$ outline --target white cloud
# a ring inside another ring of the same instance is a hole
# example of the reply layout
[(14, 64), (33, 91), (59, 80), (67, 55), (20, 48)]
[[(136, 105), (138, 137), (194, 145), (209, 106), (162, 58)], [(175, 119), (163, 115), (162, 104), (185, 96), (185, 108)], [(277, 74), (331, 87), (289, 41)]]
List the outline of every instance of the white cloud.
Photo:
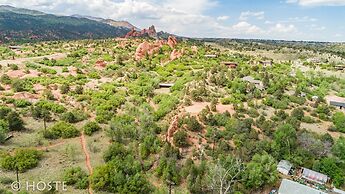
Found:
[(253, 17), (257, 19), (264, 19), (265, 14), (266, 13), (262, 11), (258, 12), (246, 11), (247, 12), (242, 12), (239, 18), (241, 20), (246, 20), (250, 18), (251, 17)]
[(320, 26), (315, 24), (311, 24), (309, 27), (311, 30), (316, 31), (322, 31), (326, 30), (326, 27), (324, 26)]
[(307, 16), (303, 16), (305, 17), (293, 17), (289, 18), (289, 22), (314, 22), (318, 21), (318, 19)]
[(287, 3), (297, 3), (302, 6), (345, 6), (345, 0), (286, 0)]
[(269, 31), (275, 33), (285, 34), (290, 33), (295, 33), (297, 32), (297, 28), (292, 24), (285, 25), (280, 23), (277, 23), (275, 26), (271, 27)]
[(256, 35), (264, 33), (264, 31), (262, 29), (255, 25), (249, 23), (245, 21), (242, 21), (232, 26), (232, 30), (236, 33), (240, 33), (239, 34), (243, 33), (249, 35)]
[(220, 21), (224, 21), (229, 19), (229, 16), (220, 16), (216, 18), (218, 19), (216, 20)]

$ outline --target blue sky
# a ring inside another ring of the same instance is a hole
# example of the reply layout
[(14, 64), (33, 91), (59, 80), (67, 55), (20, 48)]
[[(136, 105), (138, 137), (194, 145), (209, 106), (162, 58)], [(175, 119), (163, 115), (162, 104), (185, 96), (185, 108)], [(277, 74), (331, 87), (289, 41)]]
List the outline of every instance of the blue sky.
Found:
[(162, 30), (168, 32), (191, 37), (215, 37), (238, 38), (253, 38), (274, 39), (297, 40), (338, 41), (345, 41), (345, 0), (0, 0), (0, 4), (5, 4), (32, 9), (38, 10), (50, 13), (65, 15), (80, 14), (120, 20), (127, 20), (140, 28), (144, 28), (154, 24), (158, 30)]

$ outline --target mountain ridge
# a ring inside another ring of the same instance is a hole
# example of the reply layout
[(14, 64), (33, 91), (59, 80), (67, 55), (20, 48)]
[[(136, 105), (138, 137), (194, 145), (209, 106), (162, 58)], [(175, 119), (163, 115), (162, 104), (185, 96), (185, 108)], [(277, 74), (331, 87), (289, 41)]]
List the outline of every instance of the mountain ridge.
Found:
[(122, 37), (131, 30), (134, 26), (126, 21), (117, 21), (108, 19), (98, 18), (90, 16), (80, 16), (76, 15), (72, 16), (65, 16), (50, 14), (34, 10), (19, 8), (7, 5), (0, 5), (0, 41), (5, 43), (8, 42), (28, 42), (37, 41), (75, 39), (94, 39), (105, 38)]

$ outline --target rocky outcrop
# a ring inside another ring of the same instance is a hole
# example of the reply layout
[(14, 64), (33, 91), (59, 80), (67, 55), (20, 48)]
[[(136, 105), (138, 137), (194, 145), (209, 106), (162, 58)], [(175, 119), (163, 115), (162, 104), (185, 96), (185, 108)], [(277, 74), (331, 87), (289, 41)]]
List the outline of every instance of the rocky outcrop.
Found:
[(196, 46), (191, 46), (191, 49), (193, 53), (198, 53), (198, 47)]
[(148, 28), (149, 29), (144, 29), (140, 31), (138, 31), (134, 28), (132, 28), (130, 32), (128, 32), (125, 36), (125, 38), (138, 37), (146, 37), (157, 38), (157, 33), (154, 26), (153, 25)]
[(170, 60), (174, 60), (180, 58), (182, 55), (183, 54), (179, 51), (175, 49), (174, 49), (170, 55)]
[[(159, 52), (160, 48), (164, 45), (168, 45), (172, 48), (174, 48), (176, 46), (177, 42), (176, 38), (172, 36), (171, 35), (168, 39), (168, 41), (164, 40), (157, 40), (153, 43), (148, 43), (150, 42), (145, 41), (138, 46), (136, 50), (135, 57), (136, 60), (140, 60), (144, 58), (147, 55), (151, 56), (152, 55)], [(170, 60), (174, 60), (181, 57), (183, 53), (183, 49), (181, 52), (175, 49), (174, 49), (170, 55)]]
[(153, 43), (150, 43), (146, 41), (145, 41), (138, 46), (136, 50), (135, 57), (136, 60), (140, 60), (146, 56), (147, 55), (152, 55), (158, 52), (162, 46), (166, 44), (166, 41), (164, 40), (157, 40)]
[(176, 37), (172, 36), (169, 36), (168, 39), (167, 43), (171, 48), (175, 48), (176, 44), (177, 44), (177, 40)]

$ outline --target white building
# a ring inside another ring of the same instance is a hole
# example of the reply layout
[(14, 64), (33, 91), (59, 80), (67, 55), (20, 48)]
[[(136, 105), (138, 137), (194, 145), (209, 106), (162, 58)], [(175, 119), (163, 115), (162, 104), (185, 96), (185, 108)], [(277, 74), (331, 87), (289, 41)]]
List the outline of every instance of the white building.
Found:
[(277, 168), (278, 172), (279, 172), (285, 175), (289, 175), (289, 173), (293, 166), (290, 162), (285, 160), (282, 160), (278, 163)]

